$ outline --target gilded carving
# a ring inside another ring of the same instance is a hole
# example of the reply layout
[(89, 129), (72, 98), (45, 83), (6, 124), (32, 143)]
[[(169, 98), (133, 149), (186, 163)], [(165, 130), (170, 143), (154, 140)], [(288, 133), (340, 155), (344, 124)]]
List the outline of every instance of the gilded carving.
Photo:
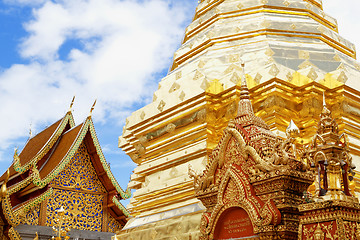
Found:
[(19, 216), (21, 225), (22, 224), (31, 225), (38, 225), (39, 223), (40, 208), (40, 204), (39, 204), (34, 207), (30, 209), (23, 214), (22, 214)]
[[(287, 129), (287, 136), (285, 140), (275, 136), (261, 119), (254, 115), (251, 103), (249, 98), (245, 80), (245, 75), (243, 74), (241, 82), (240, 99), (237, 116), (229, 122), (220, 141), (210, 156), (206, 169), (199, 175), (189, 165), (189, 174), (194, 180), (195, 194), (208, 210), (202, 215), (201, 225), (202, 239), (213, 239), (215, 232), (215, 227), (223, 213), (230, 209), (240, 208), (246, 211), (252, 223), (254, 234), (258, 234), (275, 232), (275, 228), (279, 231), (297, 232), (298, 226), (297, 221), (287, 221), (286, 225), (279, 225), (282, 217), (277, 206), (297, 206), (302, 200), (299, 195), (309, 186), (313, 178), (309, 170), (309, 164), (302, 161), (301, 156), (302, 151), (296, 147), (295, 140), (300, 131), (292, 121)], [(292, 180), (299, 177), (299, 181)], [(291, 191), (284, 192), (287, 188)], [(294, 191), (298, 194), (290, 194)], [(243, 232), (239, 230), (234, 232)]]
[(313, 138), (310, 145), (306, 149), (304, 155), (317, 173), (317, 177), (315, 183), (315, 192), (314, 199), (320, 198), (323, 199), (351, 199), (350, 184), (352, 172), (355, 167), (352, 162), (352, 158), (349, 152), (346, 134), (339, 134), (339, 129), (336, 121), (332, 118), (330, 110), (327, 107), (325, 101), (325, 96), (324, 94), (323, 109), (320, 115), (320, 120), (318, 124), (317, 132)]
[(108, 231), (114, 233), (115, 233), (121, 230), (123, 227), (115, 218), (110, 215), (109, 214), (108, 225)]
[(88, 153), (86, 148), (84, 144), (81, 144), (77, 152), (74, 156), (70, 162), (64, 169), (51, 183), (52, 185), (61, 187), (65, 187), (77, 190), (83, 190), (95, 192), (105, 192), (105, 189), (102, 184), (98, 178), (94, 168), (91, 163), (90, 155)]
[(102, 225), (102, 219), (103, 211), (102, 211), (104, 196), (100, 194), (95, 194), (85, 193), (77, 191), (54, 189), (54, 193), (50, 198), (48, 202), (46, 214), (47, 218), (46, 223), (47, 226), (55, 226), (55, 219), (56, 215), (55, 210), (56, 210), (63, 206), (67, 213), (67, 217), (68, 219), (66, 228), (67, 227), (74, 229), (96, 231), (101, 231)]
[[(103, 217), (104, 197), (106, 193), (106, 190), (99, 179), (92, 164), (91, 158), (86, 148), (85, 144), (81, 144), (69, 163), (63, 170), (50, 184), (53, 189), (53, 194), (48, 198), (46, 210), (46, 226), (54, 226), (56, 217), (56, 210), (62, 206), (66, 211), (66, 227), (73, 229), (97, 231), (102, 231)], [(109, 221), (108, 229), (114, 232), (120, 229), (122, 227), (110, 214), (108, 215)], [(35, 207), (35, 210), (31, 210), (26, 216), (38, 216), (39, 209)]]
[(309, 145), (305, 148), (304, 155), (311, 164), (314, 172), (315, 180), (313, 197), (309, 203), (299, 205), (299, 209), (303, 214), (300, 218), (301, 228), (299, 228), (299, 233), (300, 239), (358, 239), (356, 235), (360, 217), (360, 206), (356, 197), (352, 195), (350, 189), (351, 175), (352, 171), (355, 167), (352, 163), (352, 159), (349, 153), (347, 138), (345, 134), (339, 134), (339, 128), (335, 120), (332, 118), (330, 110), (327, 108), (324, 94), (323, 107), (318, 125), (317, 132)]

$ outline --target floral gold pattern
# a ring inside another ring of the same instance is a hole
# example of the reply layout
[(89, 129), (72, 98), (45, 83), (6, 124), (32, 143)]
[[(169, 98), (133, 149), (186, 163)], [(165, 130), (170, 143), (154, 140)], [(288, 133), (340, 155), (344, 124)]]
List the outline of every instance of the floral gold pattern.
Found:
[(103, 214), (102, 210), (103, 202), (103, 195), (95, 194), (85, 193), (74, 191), (69, 191), (54, 189), (54, 194), (49, 200), (47, 207), (47, 217), (46, 226), (54, 226), (55, 224), (54, 220), (55, 220), (56, 210), (63, 206), (67, 213), (68, 220), (66, 225), (71, 229), (76, 229), (96, 231), (101, 231), (102, 225), (102, 218)]
[(105, 192), (105, 189), (98, 178), (95, 171), (93, 166), (91, 164), (91, 160), (86, 148), (84, 144), (81, 144), (76, 153), (73, 157), (71, 161), (57, 177), (53, 180), (51, 184), (55, 186), (59, 186), (64, 187), (71, 188), (75, 190), (82, 190), (96, 192)]

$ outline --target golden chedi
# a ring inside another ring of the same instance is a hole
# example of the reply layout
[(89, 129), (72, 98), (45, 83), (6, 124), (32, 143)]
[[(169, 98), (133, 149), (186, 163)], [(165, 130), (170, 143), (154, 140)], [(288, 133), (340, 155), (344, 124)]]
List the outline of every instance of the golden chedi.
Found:
[[(122, 239), (130, 239), (130, 235), (136, 240), (149, 233), (156, 238), (176, 235), (179, 239), (199, 236), (199, 228), (193, 224), (199, 223), (204, 207), (195, 196), (192, 182), (187, 173), (189, 163), (193, 166), (194, 171), (199, 172), (204, 169), (208, 161), (208, 157), (219, 141), (228, 122), (236, 116), (241, 89), (242, 61), (246, 62), (246, 78), (255, 114), (263, 119), (273, 132), (284, 137), (291, 118), (301, 131), (296, 144), (310, 144), (312, 136), (316, 133), (317, 120), (322, 108), (322, 92), (326, 92), (328, 106), (337, 120), (339, 131), (348, 134), (350, 153), (355, 164), (360, 165), (360, 143), (359, 139), (360, 119), (359, 90), (360, 64), (355, 61), (356, 54), (354, 45), (339, 35), (336, 20), (324, 12), (321, 0), (205, 0), (199, 2), (193, 21), (186, 29), (184, 39), (179, 49), (175, 53), (169, 74), (160, 81), (158, 90), (154, 93), (153, 102), (133, 113), (127, 118), (123, 133), (119, 140), (119, 146), (138, 164), (131, 177), (129, 187), (136, 189), (128, 207), (132, 217), (118, 236)], [(355, 174), (356, 192), (360, 191), (359, 179)], [(173, 223), (178, 229), (172, 228)]]

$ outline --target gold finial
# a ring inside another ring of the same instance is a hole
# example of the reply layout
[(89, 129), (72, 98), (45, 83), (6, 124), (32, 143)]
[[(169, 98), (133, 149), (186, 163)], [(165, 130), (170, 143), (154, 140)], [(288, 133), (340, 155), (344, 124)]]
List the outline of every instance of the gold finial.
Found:
[(240, 63), (241, 61), (242, 73), (241, 82), (240, 95), (240, 99), (250, 99), (249, 95), (249, 91), (247, 85), (245, 71), (245, 63), (241, 58)]
[(29, 138), (32, 138), (32, 125), (30, 122), (29, 133)]
[(18, 154), (18, 147), (16, 147), (14, 148), (14, 152), (13, 161), (16, 161), (14, 162), (19, 161), (20, 161), (20, 158)]
[(247, 85), (245, 71), (245, 64), (243, 60), (241, 59), (240, 58), (242, 69), (241, 85), (240, 90), (240, 98), (237, 116), (248, 115), (254, 115), (254, 113), (250, 99), (249, 92)]
[(10, 172), (9, 167), (6, 172), (6, 175), (4, 181), (7, 182), (10, 176)]
[(75, 98), (75, 96), (73, 96), (70, 106), (68, 112), (71, 112), (74, 102)]
[(286, 133), (287, 137), (297, 137), (299, 135), (300, 131), (298, 127), (296, 125), (292, 119), (291, 120), (288, 127), (287, 126)]
[(96, 99), (93, 104), (90, 111), (89, 116), (90, 118), (91, 116), (97, 101), (97, 99)]
[(242, 69), (242, 75), (241, 82), (241, 86), (245, 86), (247, 87), (246, 77), (245, 72), (245, 62), (241, 59), (240, 61)]
[(325, 90), (323, 93), (323, 109), (321, 115), (320, 113), (320, 118), (326, 117), (330, 117), (331, 113), (329, 109), (327, 108), (325, 94)]

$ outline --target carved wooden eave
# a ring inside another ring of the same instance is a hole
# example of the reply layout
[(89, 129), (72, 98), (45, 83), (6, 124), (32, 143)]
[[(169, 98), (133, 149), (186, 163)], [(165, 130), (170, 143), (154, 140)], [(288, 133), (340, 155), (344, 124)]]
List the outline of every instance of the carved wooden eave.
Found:
[(14, 155), (14, 162), (10, 167), (8, 173), (3, 174), (1, 178), (3, 188), (2, 209), (4, 221), (8, 223), (9, 230), (8, 235), (16, 238), (17, 234), (13, 228), (20, 224), (20, 218), (30, 209), (46, 200), (54, 192), (51, 183), (64, 169), (70, 162), (79, 149), (80, 146), (85, 144), (86, 148), (89, 152), (91, 164), (94, 168), (97, 175), (107, 194), (105, 198), (104, 206), (107, 212), (123, 226), (124, 226), (130, 214), (118, 200), (129, 198), (131, 194), (130, 189), (124, 191), (120, 186), (113, 175), (107, 162), (102, 152), (101, 147), (97, 138), (93, 122), (90, 115), (81, 125), (75, 126), (71, 112), (68, 112), (65, 117), (55, 123), (28, 141), (22, 152), (18, 156), (17, 151)]

